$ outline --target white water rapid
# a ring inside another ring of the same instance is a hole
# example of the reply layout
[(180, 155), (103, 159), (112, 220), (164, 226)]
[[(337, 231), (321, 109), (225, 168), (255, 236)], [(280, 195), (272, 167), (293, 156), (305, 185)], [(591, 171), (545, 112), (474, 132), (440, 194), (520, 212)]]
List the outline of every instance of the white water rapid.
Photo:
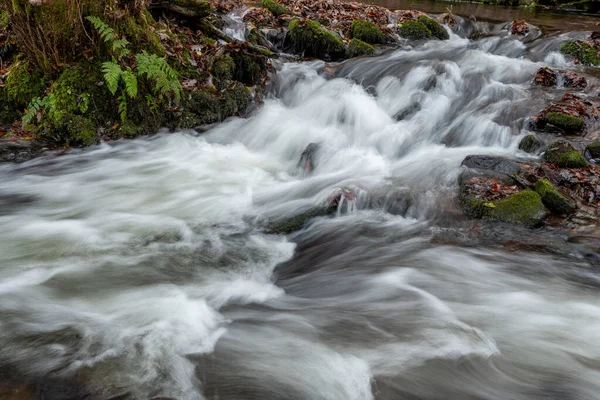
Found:
[[(527, 131), (526, 118), (539, 110), (552, 94), (531, 87), (532, 76), (540, 66), (562, 67), (568, 64), (558, 52), (558, 38), (541, 38), (526, 44), (502, 32), (492, 36), (473, 40), (453, 35), (449, 41), (435, 41), (333, 66), (317, 62), (280, 64), (270, 98), (252, 117), (225, 122), (204, 133), (182, 132), (108, 144), (63, 156), (47, 156), (22, 164), (0, 164), (0, 366), (8, 378), (53, 386), (51, 399), (71, 399), (82, 386), (92, 399), (146, 399), (161, 395), (180, 399), (259, 400), (451, 400), (600, 399), (600, 278), (576, 242), (552, 252), (533, 246), (504, 247), (503, 241), (528, 241), (554, 248), (555, 238), (544, 233), (510, 226), (475, 239), (455, 203), (460, 163), (469, 154), (525, 156), (516, 146)], [(349, 212), (314, 219), (304, 230), (288, 236), (263, 234), (262, 221), (277, 221), (322, 204), (332, 192), (351, 187), (359, 196), (346, 200)], [(312, 173), (302, 171), (297, 162), (309, 143), (319, 143)]]

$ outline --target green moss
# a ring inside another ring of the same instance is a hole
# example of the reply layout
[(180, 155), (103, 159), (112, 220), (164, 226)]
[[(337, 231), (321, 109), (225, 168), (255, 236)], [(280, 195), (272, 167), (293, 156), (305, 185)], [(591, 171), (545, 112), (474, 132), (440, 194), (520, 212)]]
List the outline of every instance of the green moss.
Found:
[(568, 214), (574, 211), (574, 204), (561, 195), (551, 182), (546, 179), (540, 179), (536, 184), (535, 189), (541, 198), (545, 206), (552, 211), (559, 214)]
[(442, 25), (441, 25), (435, 20), (427, 16), (419, 16), (418, 21), (427, 27), (431, 32), (433, 37), (437, 38), (441, 40), (449, 40), (449, 35)]
[(358, 39), (352, 39), (349, 44), (347, 52), (347, 57), (350, 58), (366, 55), (371, 55), (375, 54), (375, 50), (373, 46)]
[(215, 60), (212, 66), (212, 73), (214, 78), (214, 83), (217, 88), (223, 89), (228, 82), (233, 79), (234, 74), (236, 66), (235, 62), (233, 60), (230, 56), (226, 55)]
[(118, 128), (119, 137), (132, 138), (140, 135), (144, 133), (143, 127), (130, 120), (126, 120), (123, 124), (121, 124)]
[(155, 22), (151, 14), (147, 10), (134, 17), (133, 15), (127, 14), (117, 22), (116, 27), (118, 33), (126, 37), (132, 44), (132, 48), (133, 52), (140, 52), (144, 50), (161, 56), (165, 54), (165, 50), (155, 30), (150, 28)]
[(331, 32), (321, 27), (318, 22), (309, 20), (303, 23), (296, 19), (289, 24), (289, 36), (295, 48), (298, 52), (303, 52), (309, 56), (320, 56), (327, 55), (335, 57), (345, 55), (345, 45), (341, 39)]
[(400, 26), (399, 31), (400, 36), (412, 40), (418, 40), (429, 39), (432, 37), (432, 33), (427, 26), (420, 22), (412, 20), (404, 21)]
[(216, 10), (214, 8), (209, 1), (195, 0), (171, 0), (172, 4), (179, 7), (185, 11), (188, 16), (200, 18), (208, 16)]
[(72, 146), (89, 146), (98, 143), (98, 138), (95, 123), (91, 120), (82, 116), (77, 115), (70, 118), (66, 124), (68, 136), (67, 143)]
[(288, 8), (277, 2), (272, 0), (262, 0), (262, 5), (270, 12), (276, 17), (278, 17), (281, 15), (289, 15), (293, 13), (288, 9)]
[(42, 74), (39, 70), (32, 68), (28, 62), (24, 61), (18, 61), (9, 70), (5, 85), (6, 95), (8, 100), (14, 102), (16, 107), (23, 109), (27, 107), (33, 98), (42, 96), (46, 88), (46, 83)]
[(229, 53), (235, 67), (233, 70), (233, 78), (238, 81), (243, 82), (244, 84), (252, 86), (258, 83), (267, 69), (267, 57), (262, 55), (249, 53), (241, 51)]
[(553, 163), (562, 168), (581, 168), (586, 166), (587, 162), (583, 156), (570, 145), (567, 142), (559, 141), (551, 144), (545, 152), (544, 159), (548, 162)]
[(385, 36), (379, 27), (375, 23), (366, 21), (358, 20), (354, 20), (351, 27), (352, 33), (352, 37), (359, 40), (363, 42), (376, 44), (381, 43), (385, 40)]
[(586, 148), (586, 149), (590, 154), (592, 157), (593, 158), (600, 158), (600, 141), (589, 144)]
[(524, 137), (519, 144), (518, 148), (523, 151), (528, 153), (532, 153), (539, 149), (542, 145), (540, 141), (538, 140), (536, 136), (531, 134)]
[(536, 226), (540, 224), (546, 215), (546, 210), (539, 195), (535, 192), (531, 190), (523, 190), (504, 199), (489, 203), (483, 205), (485, 211), (483, 217), (485, 219), (502, 222), (506, 222), (522, 224), (526, 226)]
[(221, 118), (224, 119), (234, 115), (243, 114), (245, 110), (249, 107), (253, 100), (252, 95), (244, 85), (238, 82), (223, 93), (224, 103), (221, 112)]
[(597, 50), (587, 43), (580, 41), (567, 41), (562, 44), (560, 48), (561, 52), (566, 55), (574, 58), (584, 65), (600, 65), (600, 56)]
[(549, 113), (545, 115), (545, 120), (549, 123), (563, 130), (567, 133), (576, 133), (581, 132), (584, 126), (584, 122), (582, 118), (572, 116), (567, 114), (557, 113)]

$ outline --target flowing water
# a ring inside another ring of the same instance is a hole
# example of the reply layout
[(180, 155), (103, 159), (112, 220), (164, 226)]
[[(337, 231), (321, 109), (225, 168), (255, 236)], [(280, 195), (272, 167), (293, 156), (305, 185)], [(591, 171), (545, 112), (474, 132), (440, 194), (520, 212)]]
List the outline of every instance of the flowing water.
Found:
[[(280, 64), (266, 104), (248, 119), (233, 119), (202, 134), (183, 132), (112, 144), (60, 157), (47, 156), (25, 164), (0, 164), (0, 360), (4, 382), (33, 382), (46, 391), (46, 399), (87, 398), (138, 398), (302, 400), (435, 399), (457, 400), (600, 399), (600, 274), (594, 257), (599, 245), (592, 232), (567, 238), (538, 230), (474, 225), (459, 213), (455, 197), (462, 158), (473, 153), (525, 157), (516, 146), (527, 130), (527, 117), (565, 91), (544, 92), (529, 85), (539, 66), (570, 66), (557, 51), (562, 36), (532, 37), (520, 42), (495, 24), (468, 25), (465, 21), (447, 42), (435, 41), (337, 65), (314, 62)], [(263, 234), (263, 221), (276, 221), (323, 203), (331, 193), (344, 188), (359, 194), (345, 213), (313, 220), (303, 231), (287, 236)], [(297, 166), (301, 152), (311, 143), (320, 144), (310, 175)], [(476, 28), (489, 34), (475, 41), (464, 37)], [(597, 91), (597, 82), (591, 79), (589, 93)]]

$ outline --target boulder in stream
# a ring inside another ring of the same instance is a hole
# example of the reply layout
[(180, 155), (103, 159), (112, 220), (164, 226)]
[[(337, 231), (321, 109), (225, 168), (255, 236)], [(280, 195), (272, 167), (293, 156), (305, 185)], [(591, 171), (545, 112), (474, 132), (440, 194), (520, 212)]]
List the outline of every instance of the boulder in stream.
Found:
[(543, 110), (535, 119), (535, 124), (538, 129), (545, 130), (550, 130), (549, 126), (553, 127), (557, 130), (568, 135), (582, 135), (586, 130), (586, 121), (593, 121), (597, 119), (599, 115), (598, 109), (595, 104), (588, 100), (570, 93), (566, 93), (562, 98), (560, 102), (552, 103)]
[(561, 194), (557, 188), (552, 183), (546, 179), (541, 179), (536, 182), (535, 189), (545, 206), (550, 210), (558, 214), (570, 214), (576, 210), (576, 203), (567, 195)]
[(588, 164), (583, 155), (576, 150), (568, 143), (564, 141), (558, 141), (551, 144), (545, 151), (544, 158), (547, 162), (555, 164), (559, 167), (564, 168), (583, 168)]
[(519, 144), (518, 148), (523, 151), (529, 153), (534, 153), (539, 150), (542, 146), (542, 143), (535, 135), (531, 134), (524, 137)]

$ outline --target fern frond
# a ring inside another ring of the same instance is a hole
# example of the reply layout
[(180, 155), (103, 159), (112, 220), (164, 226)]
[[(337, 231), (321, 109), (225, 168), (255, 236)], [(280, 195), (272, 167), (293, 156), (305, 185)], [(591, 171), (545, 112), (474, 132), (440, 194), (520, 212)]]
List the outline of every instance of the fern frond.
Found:
[(138, 90), (138, 84), (136, 76), (132, 73), (130, 69), (126, 69), (121, 73), (121, 77), (125, 85), (125, 91), (129, 97), (134, 98), (137, 96)]
[(136, 55), (137, 69), (137, 74), (141, 76), (145, 76), (148, 80), (154, 82), (154, 89), (161, 98), (165, 95), (171, 95), (178, 103), (181, 95), (181, 85), (178, 74), (173, 68), (169, 66), (165, 59), (154, 54), (149, 54), (145, 51)]
[(118, 57), (123, 57), (129, 54), (130, 54), (130, 50), (126, 47), (131, 43), (124, 39), (117, 39), (112, 42), (112, 50), (113, 52), (118, 54), (120, 56)]
[(119, 81), (123, 72), (120, 66), (114, 61), (107, 61), (102, 64), (102, 71), (104, 79), (111, 94), (115, 95), (118, 88)]
[(127, 116), (127, 99), (125, 93), (122, 93), (118, 98), (119, 103), (118, 106), (118, 112), (119, 112), (122, 123), (125, 123)]
[(27, 107), (26, 111), (22, 118), (23, 127), (32, 123), (34, 119), (37, 115), (40, 110), (45, 107), (45, 98), (35, 97), (30, 103)]

